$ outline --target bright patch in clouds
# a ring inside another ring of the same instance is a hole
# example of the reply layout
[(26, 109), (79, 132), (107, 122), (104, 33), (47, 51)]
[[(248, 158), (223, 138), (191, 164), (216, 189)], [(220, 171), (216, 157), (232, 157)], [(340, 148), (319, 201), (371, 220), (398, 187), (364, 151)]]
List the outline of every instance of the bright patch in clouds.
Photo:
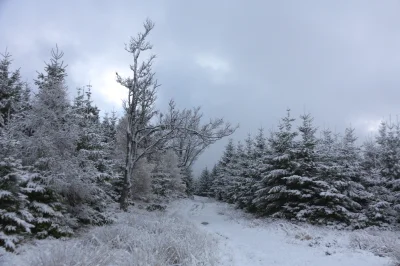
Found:
[(220, 71), (218, 72), (226, 73), (230, 71), (230, 66), (228, 62), (219, 57), (211, 55), (200, 55), (196, 56), (195, 61), (200, 67), (208, 69), (215, 71)]
[(357, 127), (361, 128), (362, 130), (367, 132), (368, 133), (374, 133), (378, 132), (379, 127), (382, 121), (381, 119), (361, 119), (357, 121), (356, 126)]
[[(98, 83), (98, 89), (100, 93), (104, 96), (106, 101), (119, 105), (123, 104), (122, 103), (122, 100), (126, 98), (127, 94), (127, 89), (116, 82), (116, 74), (115, 70), (106, 70), (102, 72), (100, 76), (102, 77)], [(120, 75), (125, 76), (127, 75), (122, 75), (122, 73), (119, 73)]]
[[(88, 61), (87, 63), (79, 62), (70, 67), (71, 76), (77, 84), (85, 85), (89, 83), (89, 81), (92, 86), (93, 90), (96, 94), (100, 94), (102, 99), (107, 103), (120, 107), (122, 104), (122, 100), (126, 98), (127, 93), (125, 88), (116, 82), (116, 69), (123, 69), (120, 67), (107, 65), (106, 60), (98, 60)], [(117, 71), (121, 76), (126, 77), (130, 74), (128, 73)], [(106, 66), (108, 67), (101, 67)]]
[(195, 63), (199, 66), (204, 69), (208, 72), (210, 76), (212, 81), (216, 84), (223, 84), (227, 82), (227, 74), (231, 71), (231, 67), (229, 63), (225, 60), (218, 56), (202, 54), (195, 57)]

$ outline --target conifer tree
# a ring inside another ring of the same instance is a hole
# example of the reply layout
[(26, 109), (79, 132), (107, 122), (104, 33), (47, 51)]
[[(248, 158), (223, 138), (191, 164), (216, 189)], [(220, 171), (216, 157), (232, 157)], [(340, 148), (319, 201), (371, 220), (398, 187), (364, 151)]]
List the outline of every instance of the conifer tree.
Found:
[(367, 206), (370, 195), (362, 184), (361, 179), (360, 156), (360, 151), (356, 144), (356, 139), (353, 128), (347, 128), (344, 135), (339, 142), (338, 138), (332, 137), (332, 133), (328, 130), (324, 132), (324, 139), (321, 141), (322, 145), (320, 166), (318, 172), (318, 177), (321, 181), (320, 183), (324, 190), (318, 194), (320, 195), (313, 204), (312, 213), (310, 219), (314, 222), (326, 224), (340, 223), (346, 225), (352, 225), (355, 227), (364, 227), (366, 224), (366, 217), (362, 212), (363, 208)]
[(231, 167), (234, 159), (235, 153), (235, 147), (231, 138), (226, 146), (221, 159), (218, 163), (217, 168), (217, 174), (212, 186), (212, 193), (215, 195), (216, 199), (224, 201), (228, 200), (226, 192), (226, 187), (230, 186), (231, 178), (231, 171), (230, 167)]
[(287, 178), (286, 177), (287, 185), (292, 191), (293, 196), (289, 198), (289, 203), (285, 204), (284, 208), (290, 213), (289, 216), (294, 216), (295, 214), (296, 219), (303, 220), (307, 220), (309, 215), (313, 208), (313, 203), (316, 197), (318, 197), (321, 191), (323, 191), (325, 184), (318, 179), (317, 171), (318, 167), (318, 155), (316, 151), (318, 141), (315, 135), (317, 130), (313, 125), (313, 119), (310, 114), (305, 114), (300, 116), (302, 122), (301, 126), (298, 127), (300, 138), (297, 145), (295, 159), (294, 159), (297, 164), (297, 168), (294, 175)]
[[(17, 122), (19, 127), (30, 134), (22, 133), (23, 157), (24, 163), (30, 166), (31, 176), (21, 185), (29, 200), (29, 207), (35, 218), (35, 232), (39, 237), (53, 236), (58, 237), (67, 235), (72, 232), (70, 228), (76, 226), (75, 219), (69, 216), (67, 202), (67, 192), (71, 191), (70, 187), (77, 175), (77, 166), (74, 162), (75, 145), (78, 138), (78, 125), (74, 124), (72, 111), (67, 95), (67, 88), (65, 79), (67, 75), (65, 66), (62, 60), (64, 54), (56, 48), (51, 51), (50, 63), (46, 63), (43, 73), (39, 73), (35, 83), (38, 89), (33, 100), (31, 108), (21, 120)], [(83, 190), (84, 188), (77, 186)]]
[(316, 179), (320, 188), (317, 192), (312, 200), (311, 205), (307, 212), (303, 213), (302, 216), (309, 221), (313, 223), (326, 224), (337, 220), (336, 213), (336, 204), (340, 199), (339, 192), (330, 185), (337, 176), (338, 162), (339, 142), (337, 134), (333, 134), (331, 130), (326, 129), (322, 131), (322, 136), (317, 143), (315, 148), (317, 156), (316, 169)]
[[(84, 89), (78, 89), (78, 94), (75, 99), (72, 108), (73, 117), (71, 118), (78, 127), (77, 132), (77, 139), (74, 157), (76, 161), (76, 177), (69, 185), (66, 195), (69, 203), (72, 203), (71, 210), (75, 217), (77, 217), (81, 223), (96, 224), (103, 224), (108, 222), (106, 217), (101, 213), (110, 201), (108, 190), (111, 190), (110, 176), (112, 173), (110, 162), (107, 152), (111, 152), (105, 144), (105, 133), (100, 122), (99, 114), (100, 110), (93, 104), (91, 97), (91, 86), (89, 85)], [(84, 194), (80, 193), (83, 187), (86, 192)]]
[(184, 196), (183, 195), (185, 191), (185, 187), (184, 183), (182, 179), (181, 170), (178, 166), (179, 163), (176, 154), (170, 150), (163, 153), (155, 163), (155, 167), (152, 174), (152, 179), (153, 193), (159, 196), (163, 197), (172, 198)]
[(253, 197), (254, 191), (252, 191), (253, 186), (255, 182), (255, 174), (254, 176), (255, 171), (252, 167), (257, 167), (256, 162), (252, 160), (254, 154), (253, 145), (253, 141), (249, 134), (245, 141), (244, 149), (238, 149), (239, 157), (239, 187), (237, 193), (236, 201), (236, 205), (241, 208), (251, 209), (251, 204)]
[(373, 140), (369, 139), (363, 145), (362, 171), (363, 179), (363, 184), (371, 194), (371, 198), (368, 207), (364, 211), (369, 219), (368, 224), (370, 225), (387, 226), (393, 222), (392, 220), (396, 215), (394, 211), (391, 207), (390, 201), (392, 200), (391, 193), (386, 184), (386, 179), (381, 174), (379, 166), (379, 152), (378, 147)]
[(257, 188), (257, 182), (259, 182), (262, 175), (267, 170), (268, 166), (266, 168), (266, 159), (265, 140), (262, 129), (259, 132), (258, 138), (259, 144), (261, 143), (264, 145), (259, 145), (256, 152), (254, 142), (250, 135), (246, 138), (245, 143), (245, 147), (244, 152), (242, 156), (241, 175), (241, 183), (236, 204), (239, 208), (243, 208), (251, 212), (255, 212), (256, 208), (253, 202)]
[(209, 191), (208, 196), (212, 198), (215, 198), (215, 195), (213, 189), (213, 185), (218, 175), (218, 169), (217, 164), (215, 164), (210, 172), (210, 180)]
[(275, 217), (287, 217), (291, 211), (283, 208), (284, 205), (288, 207), (288, 198), (296, 196), (299, 192), (291, 189), (287, 186), (287, 179), (294, 174), (297, 169), (297, 163), (294, 161), (296, 153), (295, 137), (297, 136), (297, 132), (292, 131), (292, 124), (295, 120), (290, 115), (290, 110), (287, 110), (287, 116), (284, 117), (279, 124), (277, 132), (272, 132), (271, 136), (268, 140), (271, 148), (271, 170), (265, 173), (258, 185), (258, 189), (256, 193), (256, 197), (253, 201), (257, 207), (259, 213), (265, 215), (271, 215)]
[(195, 191), (195, 187), (193, 179), (193, 173), (191, 168), (189, 167), (182, 167), (181, 170), (182, 179), (185, 186), (186, 187), (185, 192), (188, 196), (192, 196), (193, 195)]
[(18, 69), (13, 72), (12, 73), (10, 68), (12, 61), (11, 56), (6, 50), (5, 54), (0, 54), (3, 57), (0, 61), (0, 127), (4, 126), (15, 114), (24, 110), (29, 103), (29, 96), (30, 92), (29, 88), (27, 84), (21, 81), (20, 71)]
[[(0, 246), (6, 248), (6, 250), (13, 251), (18, 243), (23, 239), (24, 235), (30, 234), (32, 229), (34, 226), (32, 222), (34, 218), (27, 208), (28, 201), (20, 189), (20, 183), (25, 174), (21, 163), (17, 160), (11, 157), (7, 158), (0, 158)], [(5, 147), (4, 139), (0, 135), (0, 148)]]
[[(255, 182), (261, 181), (262, 177), (266, 175), (266, 174), (270, 169), (271, 154), (265, 137), (263, 128), (259, 128), (256, 136), (252, 145), (250, 145), (249, 140), (246, 141), (246, 147), (248, 160), (250, 160), (250, 168), (254, 170), (250, 173), (253, 178)], [(249, 145), (252, 146), (252, 151), (250, 151)]]
[(205, 196), (205, 197), (209, 196), (210, 192), (211, 184), (211, 180), (210, 175), (211, 175), (208, 169), (206, 167), (201, 173), (201, 174), (198, 180), (197, 194), (200, 196)]
[(247, 164), (245, 156), (244, 145), (238, 140), (234, 154), (230, 163), (229, 172), (229, 184), (226, 189), (227, 198), (227, 202), (232, 203), (237, 203), (240, 196), (242, 190), (246, 188), (243, 187), (244, 183), (244, 171), (247, 167), (246, 164)]
[(395, 124), (390, 121), (388, 122), (382, 122), (379, 129), (379, 133), (376, 140), (378, 145), (379, 155), (379, 169), (381, 174), (385, 181), (386, 187), (390, 192), (388, 197), (385, 198), (391, 205), (390, 209), (396, 211), (387, 212), (387, 216), (391, 216), (393, 217), (388, 219), (399, 221), (400, 213), (400, 162), (400, 125), (398, 122)]

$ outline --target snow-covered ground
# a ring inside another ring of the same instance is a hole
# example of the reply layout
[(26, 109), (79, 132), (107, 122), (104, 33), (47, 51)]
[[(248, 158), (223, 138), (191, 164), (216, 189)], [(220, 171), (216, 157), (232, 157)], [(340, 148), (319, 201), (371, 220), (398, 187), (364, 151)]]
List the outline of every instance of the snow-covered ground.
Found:
[(281, 220), (257, 219), (227, 204), (206, 198), (197, 197), (174, 202), (168, 207), (167, 212), (149, 212), (136, 205), (127, 213), (121, 213), (116, 208), (116, 222), (111, 225), (92, 228), (81, 233), (80, 237), (64, 240), (40, 240), (24, 245), (18, 251), (19, 255), (0, 252), (0, 266), (11, 266), (117, 266), (146, 265), (219, 266), (274, 266), (390, 266), (395, 265), (389, 257), (376, 256), (368, 250), (385, 255), (389, 254), (400, 257), (400, 243), (396, 234), (389, 232), (375, 231), (371, 233), (364, 231), (356, 232), (342, 231), (302, 224), (297, 225)]
[(128, 213), (123, 213), (114, 207), (116, 222), (110, 225), (88, 228), (79, 233), (79, 237), (64, 239), (54, 239), (36, 240), (21, 246), (16, 253), (11, 253), (0, 250), (0, 266), (157, 266), (169, 266), (174, 265), (185, 266), (200, 265), (214, 266), (219, 265), (217, 251), (218, 242), (215, 238), (199, 229), (192, 223), (178, 216), (167, 215), (166, 213), (157, 211), (151, 212), (138, 208), (138, 204), (130, 209)]
[(261, 265), (266, 266), (278, 265), (283, 266), (379, 266), (393, 265), (390, 259), (376, 256), (369, 252), (351, 247), (350, 240), (352, 232), (335, 230), (305, 225), (296, 225), (283, 221), (273, 221), (266, 219), (256, 219), (239, 210), (235, 210), (232, 206), (209, 199), (195, 196), (194, 200), (184, 200), (176, 203), (171, 209), (173, 214), (182, 216), (208, 232), (214, 234), (220, 241), (220, 265), (253, 266)]

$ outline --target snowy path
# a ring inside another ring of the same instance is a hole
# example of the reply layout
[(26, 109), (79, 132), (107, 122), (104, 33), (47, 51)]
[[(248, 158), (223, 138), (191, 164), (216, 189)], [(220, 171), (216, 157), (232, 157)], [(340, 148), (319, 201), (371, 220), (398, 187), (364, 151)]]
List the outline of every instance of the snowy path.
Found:
[(266, 223), (261, 220), (250, 220), (240, 216), (240, 211), (233, 210), (230, 206), (203, 197), (195, 197), (195, 200), (185, 200), (176, 205), (175, 212), (215, 235), (220, 240), (221, 252), (221, 265), (250, 266), (260, 265), (267, 266), (277, 265), (284, 266), (384, 266), (390, 265), (388, 259), (375, 256), (367, 252), (352, 250), (348, 247), (348, 233), (322, 229), (314, 231), (313, 227), (305, 229), (283, 222)]

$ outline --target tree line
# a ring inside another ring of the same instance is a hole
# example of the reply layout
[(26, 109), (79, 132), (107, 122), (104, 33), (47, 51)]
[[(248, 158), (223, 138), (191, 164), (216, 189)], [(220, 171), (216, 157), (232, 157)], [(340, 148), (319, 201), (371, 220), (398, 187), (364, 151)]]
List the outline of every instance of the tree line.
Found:
[(174, 102), (170, 102), (168, 110), (161, 112), (155, 105), (158, 85), (152, 67), (155, 56), (142, 60), (142, 51), (151, 50), (152, 46), (146, 39), (155, 24), (148, 19), (144, 24), (144, 31), (131, 38), (125, 49), (132, 57), (131, 77), (116, 76), (116, 81), (127, 89), (127, 98), (123, 101), (124, 113), (120, 118), (113, 111), (100, 118), (100, 110), (92, 100), (93, 87), (89, 85), (77, 89), (76, 95), (72, 101), (68, 98), (67, 67), (63, 61), (63, 52), (56, 48), (51, 50), (51, 57), (32, 85), (22, 81), (19, 69), (12, 71), (12, 58), (8, 52), (4, 53), (0, 62), (0, 247), (12, 252), (20, 242), (30, 238), (38, 238), (71, 236), (84, 225), (101, 225), (112, 223), (113, 217), (106, 209), (114, 203), (119, 203), (120, 208), (126, 212), (134, 200), (154, 201), (177, 197), (184, 197), (193, 192), (192, 166), (200, 154), (210, 145), (220, 139), (233, 133), (236, 128), (220, 119), (213, 119), (203, 124), (200, 108), (179, 110)]
[(295, 120), (288, 109), (286, 116), (281, 119), (278, 127), (270, 132), (267, 137), (261, 128), (254, 138), (249, 135), (244, 142), (240, 141), (236, 144), (230, 139), (221, 158), (211, 171), (204, 169), (197, 183), (196, 194), (209, 197), (233, 204), (240, 208), (261, 216), (274, 217), (325, 225), (331, 225), (355, 229), (371, 226), (389, 227), (398, 225), (400, 216), (400, 122), (383, 121), (376, 136), (359, 145), (353, 128), (347, 128), (342, 135), (326, 129), (319, 132), (313, 124), (313, 117), (309, 114), (300, 115), (300, 125), (296, 129), (294, 125)]

